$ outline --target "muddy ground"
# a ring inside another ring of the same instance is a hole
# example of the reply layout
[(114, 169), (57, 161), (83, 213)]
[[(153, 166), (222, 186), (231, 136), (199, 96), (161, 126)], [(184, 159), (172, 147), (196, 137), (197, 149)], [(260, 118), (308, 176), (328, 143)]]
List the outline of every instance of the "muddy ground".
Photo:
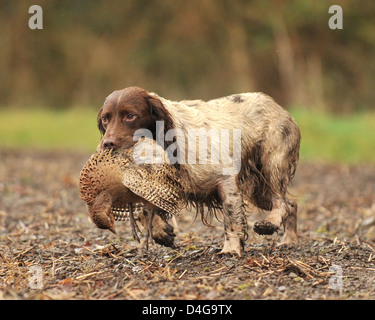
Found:
[(299, 203), (298, 222), (300, 244), (292, 248), (280, 248), (276, 246), (281, 235), (259, 236), (252, 231), (252, 223), (266, 213), (248, 214), (249, 234), (244, 255), (239, 258), (218, 255), (223, 239), (223, 228), (217, 221), (212, 229), (205, 226), (188, 211), (176, 218), (175, 228), (177, 249), (172, 249), (153, 244), (147, 253), (132, 238), (130, 228), (125, 222), (116, 222), (117, 235), (98, 229), (88, 218), (86, 205), (80, 200), (78, 192), (78, 178), (81, 167), (88, 158), (90, 154), (77, 152), (15, 151), (0, 149), (0, 299), (198, 299), (369, 299), (375, 299), (375, 168), (369, 165), (363, 166), (308, 164), (302, 162), (290, 190)]

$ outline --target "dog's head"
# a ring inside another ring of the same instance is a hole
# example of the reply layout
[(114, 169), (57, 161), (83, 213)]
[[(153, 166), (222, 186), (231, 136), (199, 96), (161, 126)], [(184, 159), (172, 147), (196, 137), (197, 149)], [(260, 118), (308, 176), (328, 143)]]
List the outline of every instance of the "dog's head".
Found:
[(174, 127), (169, 113), (165, 108), (162, 103), (157, 97), (150, 94), (145, 90), (137, 87), (131, 87), (121, 90), (115, 91), (106, 98), (104, 103), (98, 113), (97, 120), (98, 127), (103, 136), (99, 146), (102, 148), (110, 148), (115, 150), (132, 147), (136, 142), (137, 139), (133, 139), (135, 132), (140, 129), (147, 129), (152, 133), (153, 139), (156, 139), (156, 121), (164, 121), (164, 134), (170, 129)]

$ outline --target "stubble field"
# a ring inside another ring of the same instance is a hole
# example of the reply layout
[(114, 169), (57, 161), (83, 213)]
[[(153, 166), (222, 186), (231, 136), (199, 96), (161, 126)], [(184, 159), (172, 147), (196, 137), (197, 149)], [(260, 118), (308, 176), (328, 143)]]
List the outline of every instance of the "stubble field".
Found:
[(182, 212), (174, 222), (177, 248), (173, 249), (153, 244), (146, 253), (141, 245), (132, 239), (130, 227), (125, 222), (117, 222), (118, 235), (98, 229), (88, 218), (86, 205), (79, 198), (78, 180), (80, 169), (89, 156), (86, 152), (0, 150), (0, 299), (137, 299), (144, 300), (185, 299), (189, 300), (240, 299), (375, 299), (375, 168), (370, 165), (357, 166), (310, 163), (301, 163), (290, 191), (299, 203), (298, 219), (299, 245), (291, 248), (276, 247), (280, 235), (260, 236), (252, 232), (252, 223), (267, 213), (248, 214), (249, 235), (243, 257), (218, 256), (223, 240), (223, 228), (219, 222), (214, 222), (214, 227), (207, 228), (190, 212)]

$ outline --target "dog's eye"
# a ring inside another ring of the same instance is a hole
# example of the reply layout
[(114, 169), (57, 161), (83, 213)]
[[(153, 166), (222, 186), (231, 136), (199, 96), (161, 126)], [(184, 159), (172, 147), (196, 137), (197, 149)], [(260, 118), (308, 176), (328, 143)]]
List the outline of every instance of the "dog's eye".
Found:
[(125, 120), (128, 121), (133, 121), (136, 117), (136, 116), (132, 114), (129, 114), (127, 115)]
[(103, 116), (102, 115), (101, 119), (103, 123), (107, 123), (108, 119), (107, 117)]

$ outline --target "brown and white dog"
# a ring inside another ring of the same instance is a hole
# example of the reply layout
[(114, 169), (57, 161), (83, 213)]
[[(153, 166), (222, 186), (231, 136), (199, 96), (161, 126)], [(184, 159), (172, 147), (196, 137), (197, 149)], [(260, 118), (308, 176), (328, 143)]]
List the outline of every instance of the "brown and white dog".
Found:
[[(297, 243), (297, 205), (286, 198), (287, 188), (295, 173), (299, 157), (300, 131), (292, 116), (271, 98), (263, 93), (242, 93), (208, 101), (196, 100), (189, 100), (177, 102), (171, 101), (137, 87), (131, 87), (116, 91), (108, 96), (98, 113), (98, 126), (103, 136), (99, 147), (118, 149), (131, 147), (137, 142), (137, 135), (147, 132), (165, 148), (181, 174), (187, 200), (194, 205), (204, 221), (210, 213), (221, 212), (224, 221), (225, 237), (222, 253), (236, 253), (241, 255), (247, 235), (247, 222), (244, 209), (245, 203), (249, 203), (261, 209), (271, 211), (267, 218), (254, 224), (254, 231), (260, 234), (272, 234), (283, 228), (284, 234), (281, 244)], [(202, 138), (206, 139), (203, 144), (199, 145)]]

